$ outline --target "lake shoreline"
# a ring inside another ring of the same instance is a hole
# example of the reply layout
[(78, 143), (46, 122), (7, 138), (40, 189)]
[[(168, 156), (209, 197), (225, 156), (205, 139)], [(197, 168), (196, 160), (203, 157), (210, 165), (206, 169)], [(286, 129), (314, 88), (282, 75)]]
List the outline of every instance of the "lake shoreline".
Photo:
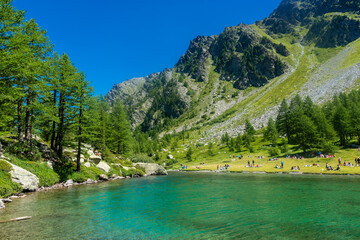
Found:
[[(63, 190), (68, 189), (72, 187), (78, 187), (88, 185), (94, 185), (103, 183), (116, 181), (121, 180), (137, 178), (141, 178), (139, 177), (132, 177), (126, 176), (128, 177), (118, 177), (110, 178), (107, 180), (94, 180), (88, 179), (87, 181), (79, 183), (78, 182), (74, 182), (70, 183), (69, 180), (65, 182), (57, 183), (51, 186), (47, 187), (41, 187), (39, 188), (35, 191), (24, 191), (17, 194), (15, 194), (6, 198), (0, 198), (0, 210), (5, 209), (6, 205), (12, 203), (12, 200), (15, 199), (24, 198), (31, 194), (42, 192), (45, 192), (59, 190)], [(148, 177), (153, 175), (143, 175), (145, 176), (140, 176), (143, 177)]]
[(209, 170), (166, 170), (169, 172), (183, 172), (202, 173), (218, 173), (237, 174), (264, 174), (283, 175), (281, 174), (288, 175), (314, 175), (333, 176), (356, 176), (360, 177), (360, 174), (342, 173), (320, 173), (300, 172), (292, 172), (286, 171), (280, 172), (276, 172), (256, 171), (227, 171)]

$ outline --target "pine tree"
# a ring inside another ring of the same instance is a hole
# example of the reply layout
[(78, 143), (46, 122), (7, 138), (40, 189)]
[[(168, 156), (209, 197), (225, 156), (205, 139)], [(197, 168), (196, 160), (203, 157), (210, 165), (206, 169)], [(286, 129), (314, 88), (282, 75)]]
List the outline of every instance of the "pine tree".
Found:
[(279, 134), (282, 135), (286, 136), (288, 139), (289, 141), (290, 137), (290, 130), (289, 107), (285, 99), (281, 102), (281, 103), (278, 114), (276, 120), (276, 127)]
[(110, 115), (112, 126), (111, 128), (112, 132), (111, 138), (113, 142), (112, 145), (113, 145), (113, 149), (119, 154), (123, 154), (125, 155), (129, 153), (131, 149), (130, 148), (131, 133), (130, 126), (128, 119), (127, 114), (123, 105), (120, 99), (117, 99), (112, 109), (111, 115)]
[(253, 127), (248, 119), (246, 119), (245, 126), (245, 132), (243, 138), (244, 142), (246, 146), (247, 147), (249, 148), (251, 144), (254, 140), (255, 131), (254, 127)]
[(186, 154), (186, 158), (188, 161), (192, 161), (193, 151), (192, 147), (190, 147), (187, 152)]
[(240, 134), (236, 137), (235, 142), (235, 149), (237, 152), (241, 152), (242, 150), (243, 141), (242, 140), (242, 136)]
[(350, 126), (350, 118), (349, 114), (347, 110), (342, 104), (338, 104), (336, 107), (332, 120), (334, 128), (338, 135), (340, 139), (340, 144), (344, 147), (346, 143), (346, 139), (349, 134)]
[(81, 72), (82, 73), (77, 73), (75, 78), (74, 85), (74, 92), (73, 96), (74, 100), (74, 104), (73, 108), (75, 112), (73, 119), (75, 119), (76, 124), (73, 125), (76, 129), (76, 139), (78, 144), (77, 149), (77, 172), (81, 172), (80, 171), (81, 162), (80, 164), (81, 153), (81, 146), (85, 139), (90, 140), (91, 136), (91, 128), (89, 131), (86, 127), (86, 121), (89, 121), (87, 114), (89, 106), (92, 90), (89, 86), (89, 82), (85, 79), (85, 75)]
[(278, 133), (276, 128), (275, 123), (271, 117), (268, 122), (268, 124), (266, 130), (264, 134), (264, 138), (269, 141), (271, 141), (272, 145), (276, 146), (277, 144), (278, 137)]
[(294, 136), (293, 140), (294, 144), (299, 144), (302, 150), (305, 152), (310, 148), (319, 143), (319, 140), (317, 134), (316, 128), (311, 119), (307, 116), (301, 111), (297, 113), (297, 119), (296, 124), (293, 129), (294, 129)]
[(71, 107), (73, 104), (73, 94), (74, 82), (76, 70), (69, 58), (66, 54), (63, 54), (60, 59), (60, 68), (59, 72), (60, 74), (58, 92), (59, 92), (58, 97), (58, 114), (59, 122), (57, 127), (55, 143), (55, 150), (61, 159), (63, 154), (63, 149), (65, 142), (64, 137), (66, 132), (68, 128), (67, 124), (71, 124), (71, 111), (72, 111)]

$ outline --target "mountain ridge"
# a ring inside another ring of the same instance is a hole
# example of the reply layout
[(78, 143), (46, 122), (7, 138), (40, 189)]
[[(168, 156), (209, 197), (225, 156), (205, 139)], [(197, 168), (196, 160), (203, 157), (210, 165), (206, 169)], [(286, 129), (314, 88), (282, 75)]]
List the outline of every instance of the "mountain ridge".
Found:
[[(227, 27), (220, 35), (208, 36), (199, 36), (190, 42), (189, 48), (172, 69), (167, 69), (160, 73), (153, 74), (143, 78), (133, 79), (116, 85), (105, 97), (111, 102), (119, 96), (128, 108), (134, 128), (138, 127), (144, 131), (153, 131), (159, 133), (178, 132), (185, 128), (201, 129), (209, 137), (218, 137), (225, 131), (234, 136), (243, 131), (244, 119), (249, 118), (256, 128), (261, 128), (269, 118), (274, 116), (282, 99), (287, 99), (296, 94), (309, 95), (318, 103), (322, 103), (334, 94), (356, 88), (359, 84), (360, 75), (359, 68), (360, 60), (355, 60), (360, 51), (359, 43), (360, 31), (360, 5), (353, 1), (335, 0), (326, 1), (310, 0), (284, 0), (280, 5), (269, 17), (250, 25), (240, 24), (233, 27)], [(174, 109), (170, 104), (180, 105)]]

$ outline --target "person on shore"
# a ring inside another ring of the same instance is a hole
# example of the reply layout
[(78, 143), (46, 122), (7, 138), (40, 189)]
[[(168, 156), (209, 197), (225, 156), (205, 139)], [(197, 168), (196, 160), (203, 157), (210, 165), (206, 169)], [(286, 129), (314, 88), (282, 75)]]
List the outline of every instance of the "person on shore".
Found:
[(338, 165), (337, 169), (334, 171), (339, 171), (340, 169), (340, 165)]
[(284, 164), (282, 160), (281, 163), (281, 168), (283, 168)]
[(255, 163), (253, 159), (252, 164), (253, 162), (253, 166), (255, 166)]
[(341, 156), (338, 160), (339, 164), (340, 166), (341, 164)]
[(219, 170), (219, 165), (217, 165), (217, 170)]
[(250, 161), (248, 159), (248, 167), (250, 167)]

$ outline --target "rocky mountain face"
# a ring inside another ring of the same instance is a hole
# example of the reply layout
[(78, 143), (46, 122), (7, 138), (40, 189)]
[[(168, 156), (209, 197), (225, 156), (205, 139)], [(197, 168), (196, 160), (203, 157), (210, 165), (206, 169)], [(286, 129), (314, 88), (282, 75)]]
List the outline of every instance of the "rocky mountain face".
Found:
[(282, 99), (288, 99), (297, 93), (310, 95), (316, 102), (321, 103), (336, 93), (359, 86), (360, 74), (360, 39), (360, 2), (345, 0), (284, 0), (276, 10), (267, 18), (252, 25), (239, 24), (238, 26), (228, 27), (217, 36), (199, 36), (190, 42), (189, 48), (174, 67), (146, 77), (132, 79), (115, 85), (105, 97), (111, 102), (120, 97), (128, 108), (134, 128), (138, 127), (144, 131), (154, 130), (158, 133), (165, 132), (180, 131), (186, 127), (200, 129), (204, 135), (216, 137), (226, 131), (233, 135), (241, 132), (245, 118), (249, 118), (256, 127), (260, 127), (276, 114), (277, 108)]

